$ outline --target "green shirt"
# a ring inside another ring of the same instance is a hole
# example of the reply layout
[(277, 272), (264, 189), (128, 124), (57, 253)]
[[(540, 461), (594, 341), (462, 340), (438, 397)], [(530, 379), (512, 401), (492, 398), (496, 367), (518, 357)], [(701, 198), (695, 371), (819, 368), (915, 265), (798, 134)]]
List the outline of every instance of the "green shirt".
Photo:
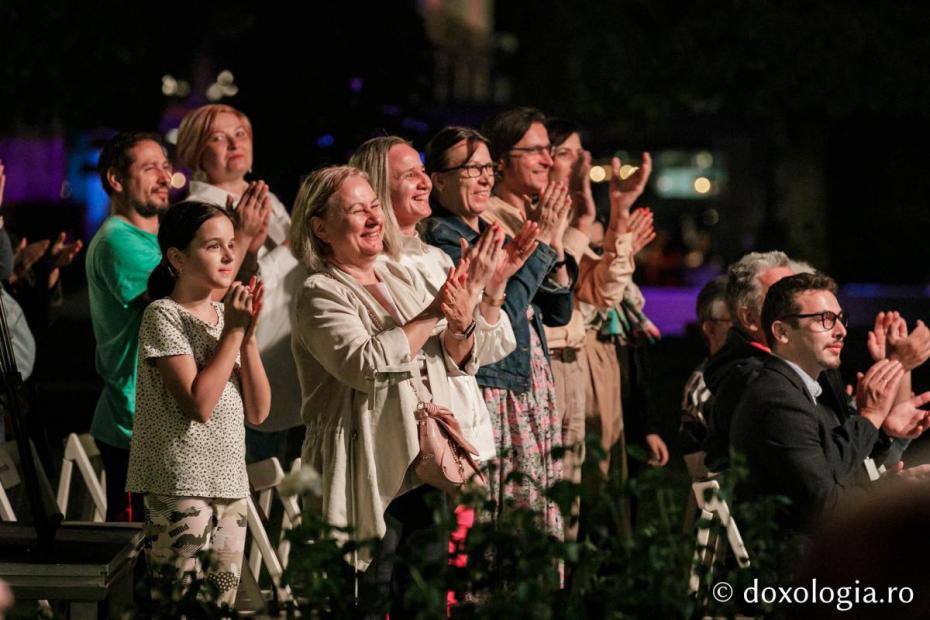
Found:
[(97, 371), (104, 383), (91, 426), (91, 434), (97, 439), (111, 446), (128, 449), (133, 426), (139, 333), (139, 329), (146, 302), (142, 297), (145, 292), (149, 275), (162, 259), (156, 235), (142, 230), (118, 217), (108, 217), (90, 243), (86, 258), (86, 267), (91, 315), (96, 344), (95, 362)]

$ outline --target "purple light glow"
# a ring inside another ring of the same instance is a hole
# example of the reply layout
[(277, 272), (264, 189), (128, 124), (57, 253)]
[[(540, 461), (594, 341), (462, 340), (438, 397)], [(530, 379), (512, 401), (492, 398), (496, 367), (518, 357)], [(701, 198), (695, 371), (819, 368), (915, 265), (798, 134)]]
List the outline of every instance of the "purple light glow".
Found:
[(15, 138), (0, 140), (0, 160), (4, 162), (6, 181), (4, 201), (9, 203), (26, 202), (57, 202), (61, 197), (62, 184), (65, 179), (67, 165), (64, 138), (56, 136), (48, 138)]

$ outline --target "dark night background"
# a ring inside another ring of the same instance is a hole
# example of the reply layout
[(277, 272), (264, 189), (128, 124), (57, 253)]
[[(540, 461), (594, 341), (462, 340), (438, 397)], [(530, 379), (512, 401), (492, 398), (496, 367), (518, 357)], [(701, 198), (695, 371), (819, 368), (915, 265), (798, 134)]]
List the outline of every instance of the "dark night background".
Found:
[[(729, 180), (724, 191), (711, 200), (662, 200), (651, 187), (645, 198), (655, 211), (665, 244), (646, 255), (641, 282), (656, 285), (695, 285), (681, 257), (692, 251), (685, 223), (697, 226), (705, 242), (700, 247), (700, 264), (718, 269), (749, 250), (782, 249), (832, 274), (840, 283), (876, 283), (883, 296), (914, 311), (908, 318), (923, 316), (922, 293), (930, 272), (924, 240), (930, 219), (925, 203), (930, 192), (925, 135), (930, 97), (930, 5), (919, 2), (765, 2), (760, 0), (575, 2), (549, 0), (519, 1), (320, 2), (299, 5), (233, 2), (177, 5), (4, 0), (0, 14), (0, 153), (10, 178), (32, 174), (3, 152), (4, 143), (58, 139), (68, 149), (85, 136), (100, 136), (113, 129), (172, 129), (188, 109), (206, 102), (203, 92), (221, 69), (232, 70), (239, 93), (224, 100), (249, 114), (255, 130), (255, 177), (267, 180), (286, 205), (294, 198), (300, 176), (321, 165), (344, 162), (358, 143), (377, 133), (398, 133), (422, 148), (433, 133), (449, 123), (476, 125), (500, 108), (523, 104), (579, 121), (596, 160), (617, 150), (706, 149), (723, 155)], [(9, 196), (3, 207), (11, 224), (29, 236), (65, 221), (82, 235), (80, 203), (21, 205)], [(654, 357), (670, 362), (660, 366), (656, 379), (680, 385), (702, 353), (692, 333), (662, 342)], [(164, 96), (159, 88), (166, 73), (193, 85), (190, 97)], [(677, 394), (667, 389), (661, 407), (673, 418)], [(862, 359), (865, 347), (851, 343), (848, 362)], [(77, 291), (83, 268), (73, 266), (69, 286)], [(74, 333), (93, 350), (88, 325)], [(475, 29), (469, 18), (477, 15), (485, 28)], [(91, 409), (96, 392), (84, 387)]]

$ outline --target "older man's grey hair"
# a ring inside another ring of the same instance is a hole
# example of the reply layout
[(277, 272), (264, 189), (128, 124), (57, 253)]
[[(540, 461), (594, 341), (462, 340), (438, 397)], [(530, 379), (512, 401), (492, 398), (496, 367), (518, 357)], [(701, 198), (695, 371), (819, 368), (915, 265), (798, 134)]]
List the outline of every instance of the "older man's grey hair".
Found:
[(800, 274), (812, 274), (818, 272), (813, 266), (806, 262), (801, 260), (789, 259), (789, 267), (795, 275)]
[(758, 276), (771, 268), (786, 267), (795, 270), (798, 263), (791, 261), (785, 253), (780, 251), (751, 252), (729, 267), (726, 294), (726, 301), (732, 320), (737, 321), (739, 316), (738, 309), (742, 306), (747, 306), (757, 317), (760, 313), (763, 301), (761, 287)]

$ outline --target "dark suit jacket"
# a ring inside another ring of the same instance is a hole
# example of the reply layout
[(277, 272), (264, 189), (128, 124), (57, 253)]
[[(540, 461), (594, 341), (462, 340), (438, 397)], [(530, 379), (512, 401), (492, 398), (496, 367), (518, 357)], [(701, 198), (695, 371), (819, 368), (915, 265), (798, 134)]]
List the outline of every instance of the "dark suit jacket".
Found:
[(869, 485), (863, 462), (875, 445), (879, 432), (870, 422), (845, 408), (830, 408), (822, 404), (814, 404), (797, 372), (774, 354), (766, 359), (735, 410), (731, 431), (731, 441), (734, 451), (742, 454), (749, 469), (748, 479), (739, 487), (739, 497), (751, 499), (762, 496), (783, 495), (792, 502), (780, 519), (780, 525), (790, 530), (808, 531), (814, 520), (851, 496), (867, 493)]

